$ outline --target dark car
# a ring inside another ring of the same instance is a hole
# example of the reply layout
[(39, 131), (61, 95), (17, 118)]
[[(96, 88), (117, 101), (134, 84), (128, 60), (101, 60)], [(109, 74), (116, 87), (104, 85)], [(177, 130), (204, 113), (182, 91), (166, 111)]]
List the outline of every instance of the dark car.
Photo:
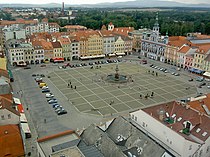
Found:
[(55, 103), (51, 105), (53, 106), (51, 107), (56, 108), (60, 106), (58, 103)]
[(24, 69), (31, 69), (31, 67), (24, 67)]
[(193, 81), (193, 80), (192, 78), (187, 81), (191, 82)]
[(45, 75), (44, 74), (40, 74), (41, 77), (45, 77)]
[(67, 111), (65, 110), (60, 110), (62, 111), (58, 111), (57, 114), (60, 115), (67, 114)]
[(46, 93), (51, 91), (48, 89), (42, 89), (42, 93)]
[(55, 98), (50, 98), (47, 100), (48, 102), (52, 100), (56, 100), (57, 102), (57, 99)]
[(39, 67), (47, 67), (45, 66), (47, 65), (43, 64)]
[(36, 74), (32, 74), (32, 77), (36, 77), (37, 75)]
[(204, 82), (199, 85), (201, 86), (205, 86), (207, 84)]

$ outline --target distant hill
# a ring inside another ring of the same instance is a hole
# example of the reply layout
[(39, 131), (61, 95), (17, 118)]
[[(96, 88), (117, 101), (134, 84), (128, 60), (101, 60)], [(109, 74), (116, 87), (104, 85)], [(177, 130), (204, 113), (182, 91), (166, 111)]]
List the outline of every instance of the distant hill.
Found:
[[(104, 3), (92, 4), (74, 5), (66, 4), (65, 7), (79, 7), (98, 8), (123, 8), (136, 7), (134, 8), (140, 7), (138, 8), (147, 7), (199, 7), (210, 8), (210, 2), (205, 4), (204, 3), (196, 4), (188, 4), (176, 2), (160, 0), (137, 0), (135, 1), (120, 2), (110, 3)], [(37, 7), (48, 8), (61, 7), (61, 4), (57, 3), (51, 3), (47, 4), (0, 4), (0, 7)]]

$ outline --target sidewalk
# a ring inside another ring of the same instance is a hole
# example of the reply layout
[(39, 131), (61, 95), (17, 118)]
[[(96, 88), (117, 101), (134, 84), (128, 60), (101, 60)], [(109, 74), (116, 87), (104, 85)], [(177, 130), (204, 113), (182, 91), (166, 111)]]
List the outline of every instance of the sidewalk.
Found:
[(25, 148), (25, 152), (26, 156), (36, 157), (38, 156), (37, 153), (37, 147), (36, 143), (37, 137), (37, 133), (35, 129), (35, 127), (31, 118), (30, 113), (30, 107), (27, 111), (28, 106), (27, 102), (23, 94), (23, 97), (22, 98), (20, 94), (17, 94), (17, 91), (22, 90), (20, 84), (20, 80), (16, 74), (16, 70), (15, 72), (13, 72), (15, 80), (15, 81), (12, 85), (14, 96), (15, 97), (19, 98), (21, 100), (22, 104), (24, 107), (24, 112), (27, 119), (28, 123), (31, 133), (32, 137), (27, 139), (23, 139), (24, 142), (25, 140), (25, 145), (24, 143)]

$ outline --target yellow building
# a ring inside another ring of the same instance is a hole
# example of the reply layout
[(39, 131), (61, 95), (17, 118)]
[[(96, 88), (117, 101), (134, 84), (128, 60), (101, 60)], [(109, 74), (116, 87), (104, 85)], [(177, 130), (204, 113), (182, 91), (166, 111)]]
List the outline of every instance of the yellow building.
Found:
[(98, 58), (105, 57), (105, 55), (103, 53), (103, 39), (98, 31), (94, 31), (93, 30), (89, 31), (79, 31), (74, 33), (74, 35), (77, 39), (79, 41), (80, 49), (79, 47), (80, 53), (80, 57), (81, 59)]
[(121, 37), (122, 36), (116, 36), (115, 39), (114, 49), (115, 47), (114, 52), (114, 53), (118, 55), (119, 54), (120, 55), (121, 54), (125, 54), (125, 43)]
[(7, 62), (6, 58), (0, 58), (0, 69), (7, 70), (6, 64), (7, 66)]
[(202, 70), (208, 69), (208, 67), (205, 67), (209, 65), (205, 62), (209, 62), (204, 60), (206, 59), (205, 58), (210, 54), (210, 45), (202, 45), (201, 47), (200, 45), (194, 55), (193, 64), (193, 68), (194, 68)]
[(56, 58), (62, 58), (63, 57), (62, 52), (62, 47), (60, 43), (61, 42), (55, 41), (57, 42), (51, 42), (51, 43), (53, 47), (53, 57)]

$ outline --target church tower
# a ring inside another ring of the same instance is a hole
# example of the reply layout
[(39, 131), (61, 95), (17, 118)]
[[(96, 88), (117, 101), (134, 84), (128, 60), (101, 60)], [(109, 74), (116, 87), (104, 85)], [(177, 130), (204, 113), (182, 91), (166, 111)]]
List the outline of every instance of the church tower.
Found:
[(159, 38), (160, 32), (159, 34), (159, 29), (158, 16), (158, 12), (156, 15), (156, 21), (153, 27), (153, 32), (151, 38), (151, 40), (157, 42)]
[(111, 31), (115, 30), (114, 29), (114, 26), (111, 21), (108, 26), (108, 30)]

